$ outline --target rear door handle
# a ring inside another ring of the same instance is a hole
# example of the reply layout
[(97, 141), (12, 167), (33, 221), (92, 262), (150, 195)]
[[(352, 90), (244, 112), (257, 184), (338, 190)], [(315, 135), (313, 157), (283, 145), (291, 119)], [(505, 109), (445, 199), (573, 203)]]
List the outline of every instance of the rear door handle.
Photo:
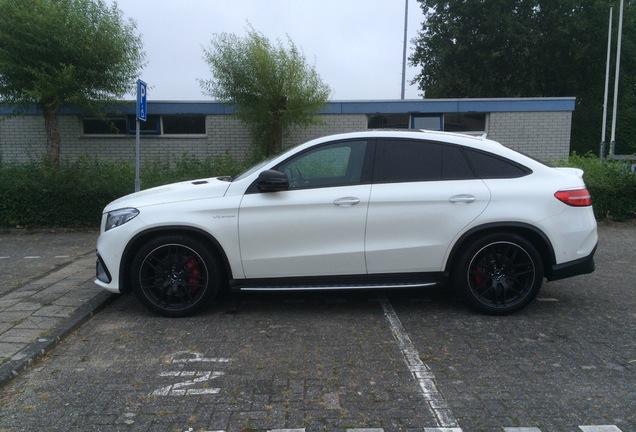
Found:
[(476, 197), (472, 195), (466, 194), (460, 194), (458, 195), (453, 196), (448, 200), (452, 203), (471, 203), (475, 201)]
[(333, 202), (334, 205), (339, 206), (351, 206), (356, 205), (360, 203), (360, 199), (355, 197), (345, 197), (337, 199)]

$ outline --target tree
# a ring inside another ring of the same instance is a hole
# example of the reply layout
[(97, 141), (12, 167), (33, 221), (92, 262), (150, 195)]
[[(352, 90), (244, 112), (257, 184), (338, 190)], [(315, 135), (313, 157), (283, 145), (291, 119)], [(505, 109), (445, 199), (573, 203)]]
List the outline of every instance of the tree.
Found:
[(283, 136), (292, 125), (305, 126), (319, 122), (316, 114), (327, 102), (331, 89), (322, 82), (314, 67), (308, 65), (303, 54), (288, 37), (287, 48), (280, 43), (274, 45), (260, 33), (249, 27), (246, 38), (241, 38), (233, 34), (224, 33), (213, 36), (210, 49), (204, 48), (204, 58), (211, 68), (213, 79), (199, 81), (205, 93), (222, 102), (234, 104), (236, 108), (236, 114), (249, 128), (259, 152), (269, 155), (277, 153), (281, 150)]
[[(577, 96), (572, 128), (573, 148), (580, 151), (597, 150), (600, 139), (607, 39), (607, 24), (610, 0), (473, 0), (419, 0), (424, 14), (424, 23), (415, 43), (415, 50), (410, 59), (411, 64), (423, 68), (413, 81), (427, 97), (544, 97)], [(626, 108), (633, 106), (636, 81), (636, 71), (634, 61), (636, 42), (633, 26), (636, 22), (634, 3), (628, 0), (626, 4), (621, 69), (621, 105), (618, 130), (623, 131), (622, 139), (636, 144), (636, 134), (630, 125), (636, 122), (634, 111)]]
[(125, 21), (115, 3), (109, 7), (101, 0), (0, 0), (0, 101), (19, 107), (27, 107), (35, 103), (44, 112), (48, 158), (55, 164), (59, 163), (61, 138), (58, 123), (59, 108), (70, 105), (96, 112), (100, 102), (113, 100), (129, 91), (142, 66), (145, 57), (140, 39), (135, 33), (136, 27), (133, 21)]

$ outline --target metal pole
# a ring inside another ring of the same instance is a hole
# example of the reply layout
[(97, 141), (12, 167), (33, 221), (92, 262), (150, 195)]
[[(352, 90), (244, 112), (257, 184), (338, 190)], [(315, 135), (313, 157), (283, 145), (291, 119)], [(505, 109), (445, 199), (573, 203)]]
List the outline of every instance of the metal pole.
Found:
[(618, 31), (617, 50), (616, 67), (614, 89), (613, 117), (612, 122), (612, 126), (610, 147), (609, 156), (613, 157), (615, 153), (615, 134), (616, 124), (617, 110), (618, 88), (619, 81), (620, 63), (621, 52), (622, 34), (623, 15), (623, 11), (624, 1), (622, 0), (620, 1), (619, 24)]
[(135, 192), (140, 192), (140, 122), (138, 118), (136, 121), (136, 145), (135, 149), (136, 157), (135, 183)]
[(405, 98), (406, 63), (407, 39), (407, 35), (408, 13), (408, 0), (405, 0), (405, 8), (404, 31), (403, 54), (402, 72), (401, 93), (401, 99), (404, 100)]
[(605, 147), (607, 115), (608, 91), (609, 83), (610, 63), (611, 49), (612, 27), (613, 7), (610, 7), (608, 33), (607, 59), (606, 60), (606, 72), (604, 92), (603, 114), (602, 129), (602, 137), (600, 147), (600, 155), (599, 155), (601, 162), (604, 160), (605, 154)]

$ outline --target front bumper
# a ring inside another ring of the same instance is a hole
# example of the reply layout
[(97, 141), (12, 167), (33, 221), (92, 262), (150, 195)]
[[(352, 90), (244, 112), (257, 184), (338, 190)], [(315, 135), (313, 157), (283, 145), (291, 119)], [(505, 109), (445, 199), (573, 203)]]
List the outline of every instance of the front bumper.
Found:
[(101, 257), (97, 251), (96, 272), (96, 277), (98, 281), (108, 284), (112, 281), (112, 278), (109, 271)]

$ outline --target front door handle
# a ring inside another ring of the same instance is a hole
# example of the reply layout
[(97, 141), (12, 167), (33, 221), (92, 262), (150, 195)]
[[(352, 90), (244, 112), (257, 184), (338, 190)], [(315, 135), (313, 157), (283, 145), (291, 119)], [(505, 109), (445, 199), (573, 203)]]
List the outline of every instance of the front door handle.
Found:
[(462, 194), (458, 195), (455, 195), (448, 199), (452, 203), (471, 203), (475, 201), (476, 197), (472, 195), (466, 194)]
[(360, 203), (360, 199), (355, 197), (345, 197), (337, 199), (333, 202), (334, 205), (339, 206), (351, 206), (356, 205)]

